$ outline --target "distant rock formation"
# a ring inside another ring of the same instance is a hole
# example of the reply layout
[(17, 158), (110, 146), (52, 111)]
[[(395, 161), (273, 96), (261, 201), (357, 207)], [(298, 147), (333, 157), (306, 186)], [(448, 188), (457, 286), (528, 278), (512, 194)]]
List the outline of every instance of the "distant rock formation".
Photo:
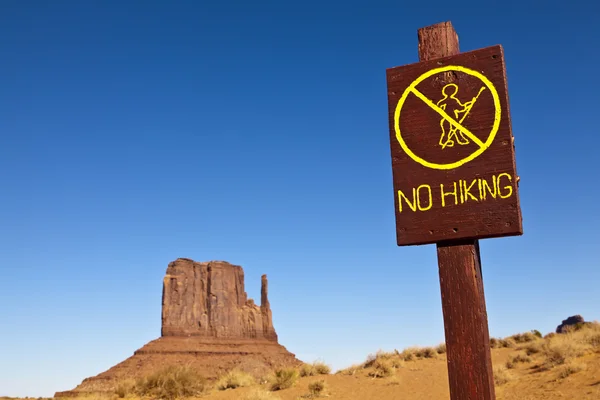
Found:
[(189, 259), (180, 258), (168, 265), (163, 287), (162, 318), (162, 336), (198, 336), (220, 338), (260, 338), (277, 341), (277, 336), (273, 326), (272, 315), (268, 299), (267, 279), (266, 275), (262, 275), (261, 306), (255, 305), (253, 300), (247, 298), (244, 285), (244, 273), (242, 268), (222, 261), (204, 262), (195, 262)]
[(587, 324), (584, 319), (581, 315), (575, 315), (567, 318), (568, 319), (563, 320), (561, 324), (557, 326), (556, 331), (556, 333), (566, 333), (569, 328), (570, 327), (579, 325), (583, 325)]
[(134, 355), (97, 376), (84, 379), (81, 384), (71, 391), (57, 392), (54, 397), (74, 397), (84, 395), (110, 392), (116, 383), (122, 379), (139, 377), (169, 365), (191, 365), (210, 380), (235, 367), (260, 376), (274, 367), (301, 364), (294, 355), (278, 343), (278, 338), (273, 325), (272, 314), (268, 298), (268, 283), (266, 274), (261, 277), (261, 304), (257, 307), (252, 299), (248, 299), (244, 285), (244, 273), (242, 267), (223, 261), (197, 262), (184, 258), (179, 258), (168, 265), (163, 284), (161, 337), (148, 343), (134, 353)]

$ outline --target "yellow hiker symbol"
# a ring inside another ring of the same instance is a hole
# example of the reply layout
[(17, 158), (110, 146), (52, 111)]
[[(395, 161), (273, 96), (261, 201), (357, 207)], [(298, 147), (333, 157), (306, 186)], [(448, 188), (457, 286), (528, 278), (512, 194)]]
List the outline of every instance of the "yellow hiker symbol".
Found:
[[(499, 94), (491, 81), (480, 72), (458, 65), (451, 65), (435, 68), (425, 72), (416, 79), (405, 89), (396, 106), (394, 114), (394, 128), (398, 142), (406, 154), (414, 161), (428, 168), (442, 170), (451, 170), (459, 167), (475, 159), (487, 150), (492, 144), (500, 126), (502, 112)], [(407, 143), (404, 136), (410, 128), (411, 112), (403, 112), (408, 96), (415, 96), (422, 101), (421, 109), (429, 108), (441, 117), (440, 124), (442, 134), (439, 140), (439, 145), (443, 148), (452, 147), (457, 143), (462, 146), (471, 143), (476, 144), (475, 151), (463, 158), (458, 158), (454, 161), (443, 163), (435, 162), (426, 159), (416, 153)], [(458, 99), (458, 84), (447, 84), (442, 89), (443, 98), (439, 100), (431, 100), (419, 90), (418, 85), (437, 74), (450, 71), (455, 71), (468, 75), (479, 80), (483, 85), (476, 96), (464, 103)], [(463, 123), (479, 97), (487, 89), (491, 95), (494, 107), (492, 123), (487, 138), (480, 138), (471, 132)]]
[[(460, 125), (468, 115), (481, 94), (485, 89), (485, 85), (481, 88), (476, 96), (466, 103), (462, 103), (456, 96), (459, 89), (458, 85), (451, 83), (444, 86), (442, 89), (443, 98), (437, 102), (437, 106), (448, 114), (453, 115)], [(455, 141), (460, 145), (466, 145), (470, 143), (468, 138), (463, 131), (459, 131), (457, 127), (451, 124), (446, 118), (442, 117), (440, 124), (442, 131), (439, 143), (442, 148), (454, 146)]]

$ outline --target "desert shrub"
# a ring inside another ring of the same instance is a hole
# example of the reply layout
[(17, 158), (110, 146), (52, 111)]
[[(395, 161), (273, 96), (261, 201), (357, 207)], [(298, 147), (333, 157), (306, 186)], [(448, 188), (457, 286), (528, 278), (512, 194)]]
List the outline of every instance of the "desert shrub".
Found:
[(400, 357), (397, 357), (390, 359), (390, 363), (393, 368), (401, 368), (403, 365), (403, 361)]
[(369, 354), (367, 357), (366, 361), (364, 362), (362, 366), (365, 368), (371, 367), (376, 360), (378, 358), (376, 354)]
[(292, 368), (282, 368), (275, 370), (273, 376), (271, 380), (271, 391), (283, 390), (292, 387), (297, 381), (299, 373), (296, 369)]
[(433, 358), (437, 356), (437, 350), (431, 347), (419, 347), (417, 348), (413, 348), (411, 349), (413, 353), (416, 358)]
[(584, 355), (592, 346), (579, 336), (569, 333), (555, 336), (545, 342), (542, 348), (543, 353), (545, 357), (544, 368), (549, 369), (559, 365), (562, 365), (576, 358)]
[(574, 335), (577, 339), (594, 348), (600, 347), (600, 324), (596, 322), (591, 322), (586, 324), (584, 329), (582, 329)]
[(369, 372), (369, 376), (377, 378), (381, 378), (386, 377), (392, 375), (394, 370), (392, 366), (390, 361), (386, 359), (376, 359), (372, 365), (373, 369)]
[(527, 345), (524, 349), (527, 355), (529, 356), (531, 355), (540, 353), (542, 350), (542, 346), (539, 342), (535, 342)]
[(527, 332), (523, 333), (519, 333), (511, 336), (510, 339), (511, 339), (516, 343), (525, 343), (537, 340), (538, 337), (532, 332)]
[(446, 353), (447, 349), (446, 344), (444, 343), (437, 345), (436, 349), (435, 349), (438, 354), (442, 354)]
[(596, 334), (590, 335), (589, 342), (591, 346), (596, 347), (600, 347), (600, 333), (594, 333)]
[(214, 386), (219, 390), (234, 389), (239, 387), (243, 387), (250, 386), (256, 383), (255, 379), (247, 373), (235, 369), (228, 372), (219, 378)]
[(511, 357), (506, 363), (506, 368), (511, 369), (515, 367), (517, 363), (527, 363), (531, 362), (531, 358), (529, 356), (521, 354)]
[(307, 364), (305, 363), (300, 367), (299, 372), (300, 377), (314, 376), (316, 373), (314, 366), (311, 364)]
[(336, 374), (345, 375), (355, 375), (357, 372), (363, 368), (362, 365), (355, 364), (347, 368), (337, 371)]
[(245, 400), (279, 400), (279, 397), (278, 397), (267, 391), (260, 389), (256, 389), (246, 394), (246, 396), (242, 399)]
[(542, 338), (546, 339), (550, 339), (556, 336), (557, 334), (555, 332), (551, 332), (547, 334)]
[(425, 358), (434, 358), (437, 356), (437, 352), (434, 348), (430, 347), (425, 347), (427, 348), (422, 349), (422, 357)]
[(327, 386), (324, 380), (318, 380), (320, 381), (315, 381), (310, 383), (308, 386), (309, 391), (312, 396), (320, 396), (325, 390)]
[(320, 375), (326, 375), (330, 374), (331, 370), (330, 366), (322, 362), (315, 362), (311, 364), (303, 364), (300, 368), (299, 374), (302, 377)]
[(313, 364), (316, 373), (320, 375), (329, 375), (331, 372), (331, 367), (323, 362), (319, 361), (318, 361)]
[(171, 400), (180, 397), (200, 395), (206, 388), (206, 379), (195, 370), (190, 367), (184, 366), (170, 366), (139, 379), (136, 383), (136, 394), (144, 396), (160, 397), (164, 399)]
[(374, 354), (369, 354), (366, 361), (362, 365), (363, 368), (368, 368), (374, 365), (377, 360), (388, 360), (388, 361), (396, 359), (402, 359), (402, 353), (400, 353), (396, 350), (393, 352), (387, 352), (380, 350)]
[(531, 331), (533, 335), (537, 337), (539, 339), (543, 338), (543, 336), (540, 331), (534, 329), (534, 330)]
[(571, 333), (579, 331), (587, 327), (588, 323), (583, 322), (578, 322), (577, 324), (565, 326), (563, 329), (563, 333)]
[(317, 374), (322, 375), (326, 375), (330, 374), (331, 370), (331, 367), (323, 362), (315, 362), (313, 365), (315, 370)]
[(505, 384), (512, 380), (512, 376), (508, 370), (504, 367), (500, 366), (501, 367), (495, 367), (493, 372), (494, 376), (494, 381), (496, 385), (500, 386)]
[(586, 364), (581, 363), (574, 361), (570, 361), (562, 365), (558, 370), (558, 376), (560, 379), (564, 379), (573, 374), (581, 371), (587, 368)]
[(411, 361), (415, 359), (415, 356), (416, 348), (412, 347), (414, 348), (408, 348), (403, 350), (400, 354), (401, 359), (404, 361)]
[(490, 347), (493, 348), (511, 348), (515, 347), (516, 343), (514, 339), (511, 337), (507, 338), (491, 338), (490, 341)]
[(117, 384), (114, 389), (115, 394), (120, 398), (123, 398), (129, 395), (134, 394), (135, 394), (136, 385), (135, 380), (134, 380), (128, 379), (130, 380), (125, 380), (118, 383)]

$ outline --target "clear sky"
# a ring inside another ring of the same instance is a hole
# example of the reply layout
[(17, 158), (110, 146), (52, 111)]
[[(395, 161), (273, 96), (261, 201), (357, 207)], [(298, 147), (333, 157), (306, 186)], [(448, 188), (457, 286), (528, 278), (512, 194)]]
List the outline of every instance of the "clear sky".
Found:
[(370, 352), (443, 342), (444, 334), (435, 246), (396, 247), (387, 108), (386, 68), (417, 62), (417, 28), (450, 19), (459, 33), (462, 52), (498, 44), (504, 45), (525, 234), (521, 237), (483, 240), (481, 246), (490, 335), (499, 336), (535, 329), (549, 333), (566, 317), (579, 313), (589, 320), (600, 319), (599, 211), (598, 124), (599, 6), (593, 1), (444, 2), (440, 1), (251, 2), (241, 1), (2, 1), (0, 5), (0, 205), (0, 361), (0, 396), (51, 396), (56, 390), (67, 390), (132, 355), (134, 351), (160, 335), (161, 281), (168, 263), (179, 257), (227, 261), (244, 266), (248, 296), (260, 300), (260, 274), (267, 273), (275, 324), (281, 343), (306, 362), (320, 357), (337, 369), (364, 360)]

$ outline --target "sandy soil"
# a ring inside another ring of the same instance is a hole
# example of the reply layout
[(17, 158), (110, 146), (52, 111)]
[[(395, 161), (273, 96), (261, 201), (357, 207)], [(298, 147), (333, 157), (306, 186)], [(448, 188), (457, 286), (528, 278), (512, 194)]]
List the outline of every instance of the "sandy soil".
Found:
[[(596, 331), (583, 332), (578, 336), (557, 338), (552, 342), (540, 340), (511, 347), (496, 348), (492, 350), (492, 355), (494, 367), (505, 367), (505, 373), (509, 375), (507, 381), (496, 385), (497, 400), (600, 400), (600, 324)], [(390, 375), (384, 378), (374, 378), (368, 375), (374, 368), (359, 368), (351, 375), (342, 373), (299, 378), (291, 388), (274, 392), (263, 400), (295, 400), (310, 399), (308, 385), (315, 381), (324, 380), (326, 385), (325, 393), (320, 397), (326, 399), (361, 400), (449, 400), (446, 355), (434, 353), (434, 358), (422, 358), (409, 361), (401, 361), (400, 355), (389, 355), (387, 361), (394, 360), (396, 367)], [(256, 384), (252, 386), (220, 391), (214, 389), (197, 400), (246, 400), (248, 394), (258, 389), (265, 391), (269, 387)], [(548, 353), (544, 354), (541, 347), (527, 358), (525, 350), (535, 344), (554, 343), (562, 355), (571, 354), (568, 362), (545, 369), (540, 367), (549, 361)], [(118, 400), (117, 396), (113, 394), (109, 396), (93, 395), (79, 400)], [(512, 360), (517, 354), (527, 359), (522, 362), (513, 363), (514, 367), (506, 369), (507, 361)], [(574, 355), (573, 350), (593, 341), (594, 345), (588, 346), (584, 352)], [(567, 365), (572, 367), (571, 373), (561, 375)]]
[[(293, 388), (272, 393), (281, 400), (296, 400), (309, 393), (307, 384), (317, 380), (324, 379), (328, 387), (326, 399), (363, 400), (449, 400), (446, 360), (444, 355), (437, 358), (405, 362), (403, 366), (397, 370), (394, 376), (387, 378), (372, 378), (367, 376), (367, 371), (359, 371), (355, 376), (335, 375), (300, 378)], [(540, 372), (535, 368), (538, 360), (534, 357), (531, 363), (518, 364), (514, 369), (509, 370), (513, 377), (508, 383), (496, 387), (497, 400), (552, 400), (556, 399), (571, 400), (600, 400), (600, 353), (581, 357), (578, 361), (588, 368), (562, 379), (558, 379), (558, 369)], [(213, 392), (205, 398), (213, 400), (241, 400), (252, 390), (250, 387), (218, 392)], [(493, 349), (493, 365), (504, 365), (510, 356), (519, 353), (513, 349)]]

